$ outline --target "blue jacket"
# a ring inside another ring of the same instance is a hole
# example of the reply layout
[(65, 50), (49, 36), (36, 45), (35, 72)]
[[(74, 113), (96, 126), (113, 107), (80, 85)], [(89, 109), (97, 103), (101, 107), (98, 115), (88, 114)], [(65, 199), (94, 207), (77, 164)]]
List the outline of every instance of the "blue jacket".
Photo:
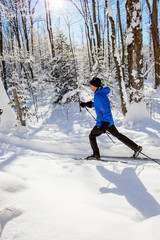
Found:
[(97, 126), (101, 126), (101, 122), (103, 121), (111, 123), (110, 124), (109, 126), (113, 125), (114, 123), (111, 111), (110, 104), (107, 94), (111, 93), (110, 92), (110, 88), (108, 87), (104, 87), (106, 88), (101, 87), (96, 90), (94, 94), (94, 103), (92, 103), (92, 107), (95, 107), (95, 111), (97, 115), (97, 120), (96, 124)]

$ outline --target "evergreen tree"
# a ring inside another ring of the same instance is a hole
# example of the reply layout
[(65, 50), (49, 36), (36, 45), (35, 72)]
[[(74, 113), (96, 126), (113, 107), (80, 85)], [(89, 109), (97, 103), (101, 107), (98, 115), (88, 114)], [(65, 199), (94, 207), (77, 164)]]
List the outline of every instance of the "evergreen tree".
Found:
[(54, 84), (55, 91), (54, 92), (54, 96), (53, 103), (57, 103), (62, 104), (70, 102), (71, 100), (75, 101), (76, 99), (77, 80), (76, 77), (75, 60), (73, 57), (70, 46), (67, 43), (66, 37), (65, 36), (62, 32), (58, 31), (57, 36), (55, 42), (55, 46), (56, 56), (52, 59), (50, 63), (51, 67), (51, 71), (50, 73), (51, 79)]

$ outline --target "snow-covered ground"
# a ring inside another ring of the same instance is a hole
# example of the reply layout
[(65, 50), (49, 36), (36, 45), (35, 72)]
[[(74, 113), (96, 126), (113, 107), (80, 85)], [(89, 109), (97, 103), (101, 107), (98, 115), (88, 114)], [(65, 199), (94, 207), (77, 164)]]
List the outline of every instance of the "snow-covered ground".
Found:
[[(57, 108), (52, 111), (48, 119), (41, 125), (30, 124), (26, 127), (18, 127), (10, 129), (0, 128), (0, 236), (2, 240), (96, 240), (115, 240), (119, 239), (128, 240), (159, 240), (160, 232), (160, 165), (153, 162), (143, 163), (132, 163), (128, 164), (111, 162), (106, 163), (95, 161), (74, 160), (74, 156), (86, 156), (91, 153), (88, 137), (90, 131), (95, 122), (84, 109), (80, 114), (78, 104), (73, 104), (70, 108), (62, 107)], [(160, 122), (147, 118), (136, 125), (125, 123), (117, 115), (113, 118), (117, 119), (116, 124), (119, 130), (128, 136), (133, 140), (142, 145), (145, 153), (155, 158), (160, 158)], [(131, 150), (114, 138), (115, 144), (113, 144), (106, 134), (98, 138), (98, 142), (102, 155), (129, 156), (133, 153)]]

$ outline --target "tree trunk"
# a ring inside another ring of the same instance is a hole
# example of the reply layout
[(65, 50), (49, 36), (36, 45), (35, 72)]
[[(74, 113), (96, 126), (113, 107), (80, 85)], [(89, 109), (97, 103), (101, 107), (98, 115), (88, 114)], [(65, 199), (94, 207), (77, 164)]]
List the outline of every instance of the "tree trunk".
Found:
[(117, 7), (118, 19), (120, 31), (121, 40), (122, 48), (122, 55), (121, 62), (122, 72), (123, 80), (125, 83), (125, 49), (123, 35), (122, 27), (121, 18), (120, 11), (119, 0), (117, 0)]
[(89, 7), (88, 0), (87, 1), (85, 0), (81, 0), (82, 15), (84, 19), (86, 28), (86, 31), (84, 31), (88, 34), (85, 36), (87, 36), (90, 48), (90, 56), (91, 54), (90, 59), (92, 60), (92, 64), (91, 68), (94, 65), (95, 61), (96, 44), (95, 40), (93, 24), (91, 14)]
[(97, 43), (97, 52), (99, 57), (99, 54), (101, 46), (101, 40), (100, 33), (98, 27), (100, 24), (98, 21), (97, 17), (96, 16), (96, 5), (95, 0), (92, 0), (92, 6), (93, 18), (93, 22), (95, 30)]
[[(112, 10), (110, 9), (109, 8), (108, 14), (109, 19), (111, 24), (112, 36), (111, 34), (112, 44), (112, 51), (115, 65), (116, 69), (116, 72), (118, 80), (120, 94), (121, 104), (122, 113), (125, 115), (127, 111), (127, 96), (125, 87), (124, 82), (122, 78), (122, 70), (119, 62), (118, 61), (118, 55), (117, 57), (118, 51), (116, 51), (116, 38), (115, 23), (112, 14), (109, 14), (109, 12)], [(105, 0), (106, 8), (107, 10), (108, 8), (108, 0)]]
[(110, 37), (110, 33), (109, 20), (108, 13), (107, 16), (107, 44), (108, 48), (107, 46), (108, 52), (108, 67), (110, 70), (111, 66), (111, 50)]
[(34, 38), (33, 35), (34, 37), (33, 28), (33, 16), (35, 12), (36, 5), (38, 4), (39, 0), (37, 0), (33, 8), (31, 10), (31, 0), (28, 0), (29, 12), (30, 19), (31, 29), (31, 46), (32, 52), (31, 52), (33, 56), (34, 52)]
[(4, 86), (4, 87), (7, 93), (8, 88), (6, 74), (6, 63), (4, 59), (3, 48), (3, 38), (2, 25), (1, 10), (0, 12), (0, 55), (2, 59), (2, 69), (1, 73), (2, 79)]
[[(30, 49), (29, 40), (27, 28), (27, 11), (29, 8), (28, 4), (30, 3), (26, 3), (25, 0), (22, 0), (20, 10), (22, 22), (24, 35), (25, 39), (26, 46), (27, 52), (27, 56), (29, 59), (30, 55)], [(28, 65), (29, 72), (30, 70), (31, 79), (34, 79), (33, 70), (30, 63), (29, 61), (27, 65)]]
[[(53, 59), (55, 56), (55, 50), (53, 37), (52, 26), (51, 15), (49, 7), (49, 2), (46, 1), (48, 0), (44, 0), (45, 5), (46, 17), (47, 29), (49, 36), (50, 43), (51, 47), (51, 53)], [(48, 3), (48, 7), (47, 5)]]
[(139, 102), (142, 100), (143, 96), (143, 84), (142, 69), (143, 65), (142, 46), (142, 19), (141, 4), (141, 0), (128, 0), (126, 1), (127, 21), (127, 48), (128, 56), (128, 76), (129, 80), (130, 96), (130, 102)]
[(149, 10), (151, 21), (151, 25), (150, 25), (152, 37), (153, 45), (154, 56), (155, 72), (155, 88), (158, 88), (160, 85), (160, 40), (159, 36), (158, 19), (158, 6), (159, 0), (153, 0), (152, 6), (151, 8), (150, 1), (148, 0), (146, 0), (147, 5)]
[(19, 101), (16, 89), (15, 88), (12, 90), (15, 104), (15, 107), (17, 111), (17, 119), (20, 120), (22, 126), (26, 126), (26, 124), (25, 120), (23, 120), (22, 116), (22, 112)]

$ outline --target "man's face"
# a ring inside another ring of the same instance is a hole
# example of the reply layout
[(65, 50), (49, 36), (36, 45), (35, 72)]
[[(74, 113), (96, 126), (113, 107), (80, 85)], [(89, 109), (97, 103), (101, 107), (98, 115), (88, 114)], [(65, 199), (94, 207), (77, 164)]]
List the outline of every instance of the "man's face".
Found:
[(92, 85), (90, 85), (91, 90), (92, 90), (94, 93), (97, 89), (98, 88)]

